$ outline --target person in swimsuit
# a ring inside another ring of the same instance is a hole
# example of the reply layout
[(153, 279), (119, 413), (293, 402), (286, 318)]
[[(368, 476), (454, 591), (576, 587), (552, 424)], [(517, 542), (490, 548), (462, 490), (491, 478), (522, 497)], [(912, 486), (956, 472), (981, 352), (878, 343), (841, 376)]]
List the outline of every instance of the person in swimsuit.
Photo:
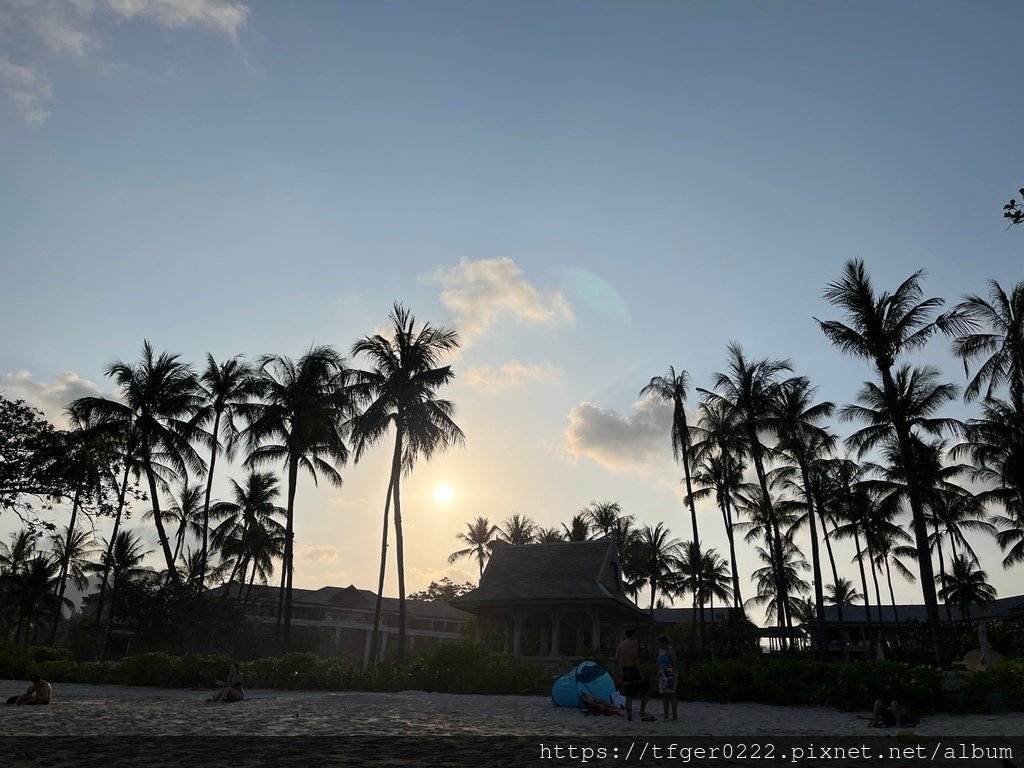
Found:
[(677, 720), (678, 701), (677, 696), (677, 674), (678, 662), (676, 652), (671, 646), (667, 636), (663, 635), (658, 638), (658, 654), (657, 661), (659, 670), (658, 683), (659, 693), (662, 699), (664, 711), (664, 718), (668, 718), (671, 710), (671, 717), (673, 721)]
[(895, 699), (890, 703), (889, 707), (885, 707), (882, 699), (876, 699), (873, 708), (873, 719), (871, 724), (879, 727), (910, 726), (919, 724), (919, 718), (907, 707), (900, 705)]
[(639, 697), (640, 701), (639, 717), (641, 721), (652, 721), (656, 719), (646, 713), (646, 706), (650, 695), (649, 684), (642, 674), (640, 667), (639, 647), (635, 637), (636, 632), (633, 628), (625, 631), (625, 639), (619, 645), (616, 651), (615, 660), (620, 667), (622, 684), (622, 692), (626, 699), (626, 708), (627, 720), (632, 721), (632, 699)]
[(225, 702), (234, 702), (244, 700), (243, 677), (236, 662), (229, 665), (229, 669), (227, 680), (217, 680), (216, 685), (222, 687), (215, 696), (208, 700), (208, 703)]
[(7, 700), (7, 704), (28, 705), (45, 705), (49, 704), (52, 693), (52, 686), (46, 681), (37, 675), (32, 676), (32, 683), (28, 688), (25, 694), (12, 697)]

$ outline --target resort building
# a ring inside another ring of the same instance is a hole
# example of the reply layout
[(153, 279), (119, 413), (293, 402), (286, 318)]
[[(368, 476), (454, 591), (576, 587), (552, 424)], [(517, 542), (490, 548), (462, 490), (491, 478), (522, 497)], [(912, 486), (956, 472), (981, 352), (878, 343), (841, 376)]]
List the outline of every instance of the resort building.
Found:
[(496, 650), (504, 650), (524, 659), (549, 660), (565, 656), (581, 656), (591, 650), (612, 653), (627, 627), (646, 628), (652, 623), (650, 614), (638, 608), (627, 596), (623, 587), (617, 550), (613, 539), (603, 538), (595, 541), (536, 544), (516, 546), (500, 543), (494, 547), (477, 589), (455, 599), (451, 604), (477, 617), (476, 641)]
[[(372, 638), (376, 593), (351, 586), (345, 587), (323, 587), (316, 590), (292, 589), (292, 627), (314, 627), (323, 635), (332, 636), (339, 655), (352, 663), (368, 664), (372, 659)], [(414, 654), (432, 650), (443, 640), (465, 639), (468, 614), (445, 603), (413, 600), (406, 600), (407, 651)], [(258, 621), (272, 623), (276, 621), (280, 591), (279, 587), (254, 585), (247, 594), (243, 585), (232, 582), (229, 587), (221, 586), (210, 591), (215, 595), (223, 595), (226, 589), (230, 589), (230, 596), (242, 602), (247, 616)], [(386, 597), (382, 599), (379, 646), (376, 659), (386, 658), (390, 649), (397, 649), (399, 602), (397, 598)]]

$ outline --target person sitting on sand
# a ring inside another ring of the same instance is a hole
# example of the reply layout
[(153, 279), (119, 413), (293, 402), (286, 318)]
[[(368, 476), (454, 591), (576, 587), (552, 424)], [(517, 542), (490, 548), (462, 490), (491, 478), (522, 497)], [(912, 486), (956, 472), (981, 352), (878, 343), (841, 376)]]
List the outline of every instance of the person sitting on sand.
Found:
[(919, 724), (919, 719), (909, 708), (899, 704), (897, 700), (893, 700), (887, 708), (881, 699), (876, 699), (873, 706), (873, 718), (870, 724), (877, 727), (908, 726)]
[(8, 698), (6, 704), (29, 705), (45, 705), (49, 704), (52, 694), (52, 686), (36, 674), (31, 678), (32, 682), (25, 694)]
[(662, 635), (658, 638), (658, 654), (657, 661), (659, 669), (658, 685), (663, 704), (664, 717), (668, 720), (671, 707), (671, 718), (673, 722), (677, 720), (678, 701), (676, 692), (677, 682), (677, 671), (678, 665), (677, 654), (670, 644), (668, 636)]
[(640, 668), (639, 646), (635, 637), (636, 632), (633, 628), (625, 631), (625, 638), (619, 645), (615, 654), (615, 661), (620, 666), (622, 685), (622, 692), (626, 699), (626, 707), (627, 720), (632, 721), (632, 699), (640, 696), (640, 705), (639, 716), (641, 721), (652, 721), (657, 718), (646, 714), (646, 707), (650, 694), (648, 681), (644, 678)]
[(215, 696), (207, 700), (208, 703), (224, 702), (226, 703), (240, 701), (244, 700), (243, 676), (237, 663), (230, 663), (228, 672), (227, 680), (217, 680), (215, 684), (221, 688)]

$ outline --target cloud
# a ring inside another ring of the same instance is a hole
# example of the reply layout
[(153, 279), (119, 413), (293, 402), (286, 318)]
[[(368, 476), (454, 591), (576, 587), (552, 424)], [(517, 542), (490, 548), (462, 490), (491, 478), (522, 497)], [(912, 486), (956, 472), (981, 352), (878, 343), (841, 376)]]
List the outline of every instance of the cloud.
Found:
[(0, 377), (0, 391), (8, 398), (25, 400), (28, 404), (39, 409), (53, 422), (60, 426), (67, 426), (64, 410), (71, 401), (81, 397), (106, 395), (98, 384), (71, 371), (65, 371), (58, 374), (49, 382), (37, 381), (28, 370), (20, 370)]
[[(246, 24), (250, 14), (249, 7), (237, 0), (0, 0), (0, 43), (14, 40), (22, 55), (17, 56), (8, 51), (0, 57), (0, 86), (20, 117), (29, 125), (39, 126), (50, 116), (45, 104), (53, 100), (53, 88), (46, 71), (51, 59), (71, 56), (81, 60), (104, 47), (104, 40), (120, 31), (127, 21), (139, 20), (170, 29), (192, 28), (219, 35), (237, 42), (240, 29)], [(109, 69), (119, 63), (98, 62), (98, 66)]]
[(589, 403), (582, 403), (569, 412), (569, 424), (564, 433), (563, 451), (571, 458), (587, 458), (606, 468), (618, 471), (633, 471), (645, 476), (653, 469), (661, 469), (669, 455), (669, 438), (672, 415), (671, 405), (645, 398), (635, 404), (632, 413), (624, 415), (614, 410), (601, 408)]
[(0, 82), (7, 97), (13, 102), (20, 117), (29, 125), (38, 126), (45, 122), (50, 113), (44, 108), (44, 104), (52, 100), (53, 96), (52, 85), (47, 77), (30, 66), (20, 65), (12, 62), (4, 56), (0, 56)]
[(442, 285), (441, 302), (452, 314), (464, 346), (484, 334), (502, 318), (510, 317), (519, 322), (535, 325), (554, 325), (571, 322), (573, 315), (569, 302), (561, 291), (540, 291), (526, 280), (520, 267), (509, 257), (472, 261), (462, 260), (455, 267), (441, 267), (429, 277)]
[(525, 364), (514, 360), (499, 366), (481, 365), (470, 367), (460, 375), (461, 384), (490, 393), (527, 383), (549, 383), (561, 381), (564, 372), (550, 363), (536, 364)]

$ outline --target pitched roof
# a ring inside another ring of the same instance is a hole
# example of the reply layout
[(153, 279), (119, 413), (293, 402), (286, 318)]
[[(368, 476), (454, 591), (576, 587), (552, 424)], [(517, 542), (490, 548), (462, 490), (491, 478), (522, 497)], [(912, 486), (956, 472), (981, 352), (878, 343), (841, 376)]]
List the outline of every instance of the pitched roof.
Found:
[(494, 547), (478, 588), (454, 600), (452, 604), (469, 606), (487, 603), (582, 601), (616, 602), (635, 611), (637, 607), (626, 597), (622, 589), (617, 551), (611, 538), (582, 542), (563, 542), (515, 546), (507, 545)]
[[(376, 601), (376, 593), (350, 586), (344, 588), (329, 586), (314, 590), (293, 588), (293, 605), (319, 606), (363, 610), (374, 610)], [(406, 610), (410, 617), (453, 620), (462, 621), (467, 619), (466, 613), (446, 603), (414, 600), (406, 600)], [(278, 601), (279, 587), (267, 585), (253, 585), (253, 591), (249, 599), (257, 601)], [(382, 601), (382, 611), (388, 613), (399, 613), (399, 598), (384, 597)], [(233, 581), (230, 587), (232, 596), (238, 598), (241, 593), (239, 584)], [(226, 587), (220, 586), (210, 591), (214, 594), (222, 594)]]
[[(695, 612), (699, 621), (700, 612), (691, 608), (654, 608), (654, 621), (659, 624), (670, 625), (692, 622)], [(705, 607), (704, 613), (706, 622), (727, 621), (733, 608), (716, 606), (715, 608)]]
[[(976, 620), (1024, 616), (1024, 594), (994, 600), (984, 610), (976, 606), (971, 606), (971, 619)], [(900, 621), (918, 620), (927, 622), (927, 614), (925, 605), (896, 605), (896, 611)], [(869, 622), (864, 605), (843, 606), (844, 624), (865, 624)], [(824, 608), (824, 620), (829, 623), (838, 623), (838, 608), (832, 604)], [(880, 609), (883, 620), (888, 623), (893, 621), (893, 606), (883, 604)], [(951, 605), (950, 609), (955, 621), (964, 618), (956, 605)], [(871, 606), (870, 622), (877, 622), (877, 607)], [(945, 608), (940, 604), (940, 618), (945, 619)]]

